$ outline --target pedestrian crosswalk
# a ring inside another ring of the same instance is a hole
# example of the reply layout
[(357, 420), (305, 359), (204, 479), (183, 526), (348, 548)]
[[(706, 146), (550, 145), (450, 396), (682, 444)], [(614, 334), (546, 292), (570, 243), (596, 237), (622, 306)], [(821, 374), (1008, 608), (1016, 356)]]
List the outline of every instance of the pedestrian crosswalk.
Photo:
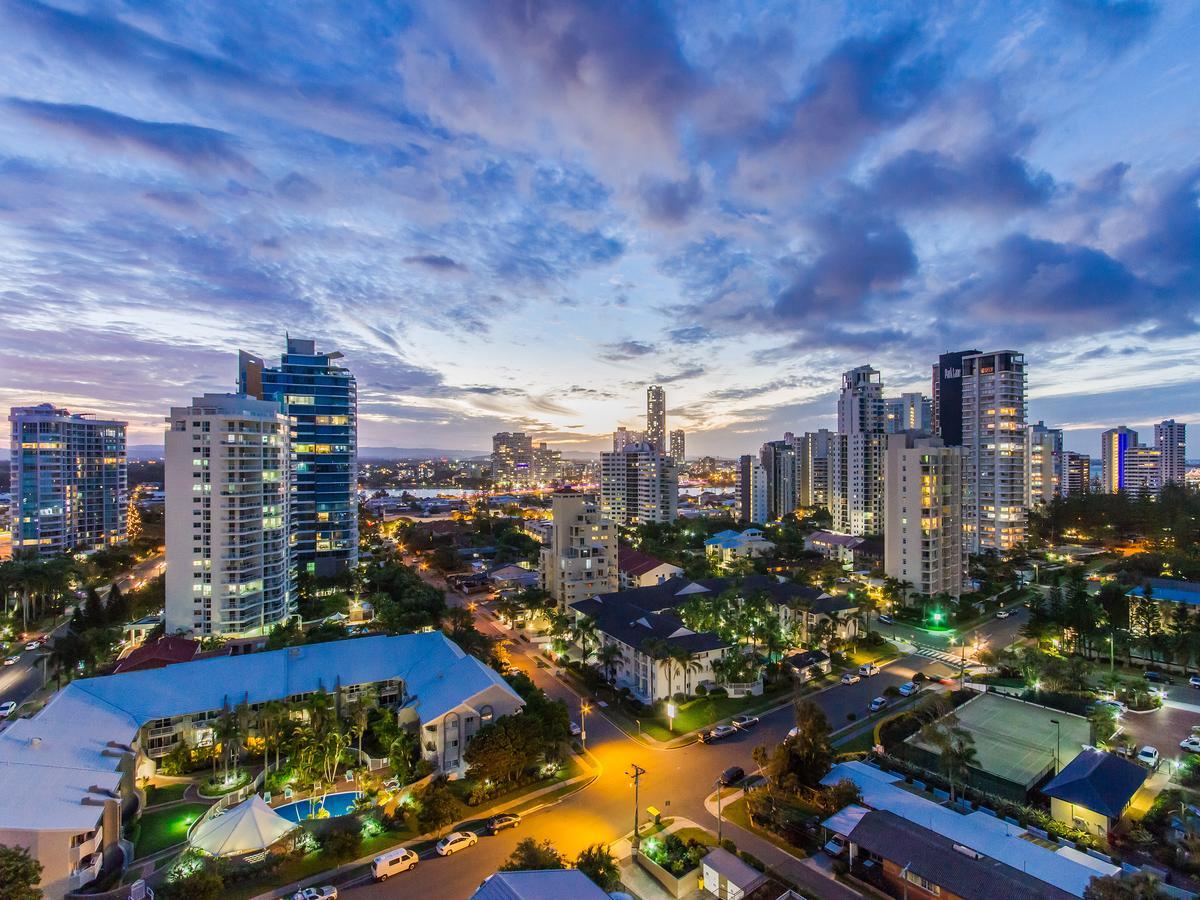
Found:
[[(937, 649), (920, 645), (914, 645), (914, 654), (955, 666), (959, 666), (963, 661), (961, 654), (955, 654)], [(973, 662), (969, 656), (966, 660), (967, 663)]]

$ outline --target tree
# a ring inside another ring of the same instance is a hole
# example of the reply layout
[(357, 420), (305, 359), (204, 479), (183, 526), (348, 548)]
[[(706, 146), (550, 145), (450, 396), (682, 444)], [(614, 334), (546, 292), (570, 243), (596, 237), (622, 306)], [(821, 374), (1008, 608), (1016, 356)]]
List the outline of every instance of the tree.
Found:
[(955, 784), (965, 782), (969, 767), (977, 763), (977, 752), (974, 746), (974, 736), (966, 729), (959, 726), (956, 718), (951, 714), (938, 721), (930, 723), (923, 727), (920, 733), (922, 741), (937, 748), (939, 752), (939, 767), (949, 782), (951, 803), (955, 802)]
[(784, 742), (777, 747), (766, 766), (768, 780), (787, 790), (792, 790), (801, 785), (811, 787), (816, 787), (831, 768), (833, 753), (830, 737), (831, 728), (823, 710), (810, 701), (806, 700), (797, 703), (795, 707), (796, 726)]
[(606, 643), (597, 651), (596, 660), (601, 666), (605, 673), (606, 679), (610, 684), (615, 680), (615, 672), (618, 665), (625, 662), (625, 657), (619, 645), (615, 643)]
[(43, 896), (37, 886), (41, 879), (43, 867), (39, 861), (33, 858), (27, 849), (20, 846), (0, 844), (0, 895), (6, 900), (34, 900)]
[(604, 844), (593, 844), (581, 851), (576, 861), (575, 866), (604, 891), (611, 893), (618, 890), (621, 884), (620, 869), (616, 859)]
[(1116, 715), (1116, 710), (1112, 707), (1105, 704), (1094, 705), (1089, 713), (1088, 718), (1091, 725), (1093, 743), (1107, 743), (1115, 733), (1117, 728)]
[(1086, 885), (1083, 896), (1084, 900), (1161, 900), (1170, 896), (1158, 888), (1159, 880), (1152, 874), (1142, 871), (1129, 875), (1096, 876)]
[(560, 869), (565, 868), (565, 860), (548, 839), (539, 842), (533, 838), (524, 838), (517, 845), (513, 852), (500, 868), (501, 871), (518, 871)]
[(447, 826), (451, 825), (458, 817), (461, 811), (461, 805), (450, 789), (445, 776), (440, 776), (430, 781), (421, 792), (419, 799), (418, 823), (423, 831), (434, 831), (440, 837)]
[(362, 842), (362, 827), (356, 816), (334, 818), (324, 825), (318, 836), (318, 842), (322, 851), (338, 863), (354, 858), (358, 855)]

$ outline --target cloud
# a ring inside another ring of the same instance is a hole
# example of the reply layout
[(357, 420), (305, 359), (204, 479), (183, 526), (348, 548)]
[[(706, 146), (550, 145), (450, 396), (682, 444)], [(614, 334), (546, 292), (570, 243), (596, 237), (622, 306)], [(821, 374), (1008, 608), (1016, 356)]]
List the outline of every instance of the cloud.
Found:
[(703, 192), (698, 177), (693, 173), (688, 179), (677, 181), (642, 176), (638, 187), (644, 209), (648, 217), (653, 221), (666, 224), (679, 224), (686, 220), (703, 198)]
[(1160, 13), (1159, 4), (1148, 0), (1057, 0), (1053, 5), (1061, 20), (1078, 29), (1089, 45), (1105, 50), (1115, 56), (1146, 36)]
[(463, 271), (465, 267), (460, 263), (448, 256), (437, 254), (425, 254), (405, 257), (405, 262), (439, 272)]
[(704, 326), (694, 325), (674, 329), (669, 332), (668, 336), (672, 342), (682, 344), (693, 344), (711, 340), (717, 336)]
[(275, 189), (278, 194), (290, 200), (298, 202), (309, 202), (321, 196), (324, 192), (316, 183), (297, 172), (292, 172), (275, 183)]
[(1032, 171), (1026, 161), (994, 145), (964, 160), (956, 160), (941, 152), (912, 150), (890, 160), (879, 169), (868, 189), (872, 196), (890, 206), (905, 208), (936, 208), (940, 206), (956, 206), (981, 209), (1001, 213), (1009, 210), (1042, 206), (1049, 202), (1054, 190), (1054, 180), (1048, 173)]
[(629, 360), (650, 355), (657, 352), (657, 348), (654, 344), (637, 340), (626, 340), (621, 342), (603, 344), (600, 349), (604, 357), (613, 360)]

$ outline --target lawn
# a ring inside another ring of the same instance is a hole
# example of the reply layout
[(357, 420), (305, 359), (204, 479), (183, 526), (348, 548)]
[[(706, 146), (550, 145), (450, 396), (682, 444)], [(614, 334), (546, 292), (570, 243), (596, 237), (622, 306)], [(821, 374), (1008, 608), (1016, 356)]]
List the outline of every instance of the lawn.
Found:
[(642, 717), (641, 722), (642, 731), (658, 740), (667, 741), (686, 733), (706, 728), (721, 720), (743, 713), (753, 714), (764, 711), (786, 701), (791, 694), (792, 686), (786, 683), (778, 685), (769, 685), (761, 696), (736, 699), (721, 695), (700, 697), (678, 706), (673, 730), (668, 730), (665, 712), (655, 717)]
[(185, 793), (189, 785), (185, 783), (157, 785), (149, 785), (146, 790), (146, 800), (147, 808), (183, 799)]
[(715, 834), (705, 829), (696, 827), (685, 827), (674, 832), (678, 837), (686, 843), (689, 839), (693, 839), (707, 846), (716, 846), (716, 838)]
[[(480, 808), (492, 807), (511, 800), (523, 794), (562, 783), (586, 772), (576, 756), (570, 755), (554, 775), (542, 780), (518, 786), (487, 799)], [(459, 779), (448, 783), (450, 790), (464, 806), (473, 784), (469, 779)], [(478, 808), (468, 808), (470, 812)]]
[(722, 808), (722, 815), (726, 822), (730, 822), (768, 841), (791, 855), (802, 858), (808, 855), (804, 849), (789, 843), (773, 832), (754, 826), (750, 823), (744, 797)]
[(135, 844), (134, 857), (139, 858), (150, 855), (186, 840), (188, 828), (209, 806), (201, 803), (187, 803), (155, 811), (149, 811), (143, 814), (138, 823)]
[(848, 655), (853, 665), (860, 665), (868, 663), (878, 663), (895, 658), (900, 655), (898, 648), (890, 642), (885, 640), (882, 644), (867, 646), (856, 644), (853, 650)]

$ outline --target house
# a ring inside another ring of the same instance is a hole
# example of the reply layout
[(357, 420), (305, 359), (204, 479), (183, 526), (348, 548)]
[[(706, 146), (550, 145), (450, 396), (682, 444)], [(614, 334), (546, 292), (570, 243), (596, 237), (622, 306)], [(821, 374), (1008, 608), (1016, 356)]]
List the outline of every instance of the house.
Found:
[(185, 740), (194, 747), (213, 743), (215, 724), (225, 710), (245, 703), (252, 712), (269, 701), (299, 702), (324, 689), (338, 705), (369, 689), (381, 705), (396, 710), (398, 723), (419, 733), (422, 757), (453, 778), (466, 770), (462, 750), (480, 727), (523, 706), (522, 700), (498, 674), (464, 652), (439, 631), (395, 636), (373, 636), (256, 653), (228, 655), (101, 677), (76, 680), (55, 695), (36, 715), (11, 722), (0, 737), (0, 843), (26, 847), (43, 866), (41, 888), (48, 898), (60, 898), (98, 878), (103, 861), (115, 858), (123, 814), (135, 803), (135, 778), (154, 774), (157, 760)]
[(137, 647), (118, 661), (113, 670), (113, 674), (150, 669), (161, 668), (173, 664), (191, 661), (199, 654), (201, 645), (199, 641), (177, 636), (164, 636), (156, 641)]
[(771, 553), (775, 548), (775, 544), (765, 538), (763, 531), (757, 528), (749, 528), (739, 533), (732, 530), (726, 530), (719, 532), (704, 542), (706, 555), (714, 559), (721, 568), (727, 567), (738, 560), (759, 557)]
[(782, 662), (784, 666), (794, 678), (802, 683), (829, 673), (831, 669), (831, 659), (825, 651), (818, 649), (814, 649), (793, 654), (784, 658)]
[[(857, 858), (863, 853), (883, 865), (884, 872), (912, 898), (996, 900), (1018, 897), (1043, 897), (1059, 900), (1069, 896), (1081, 897), (1092, 878), (1120, 873), (1119, 867), (1068, 846), (1052, 848), (1036, 841), (1026, 829), (981, 810), (962, 814), (907, 787), (903, 777), (859, 761), (836, 764), (821, 782), (828, 786), (847, 779), (859, 788), (862, 807), (848, 806), (822, 823), (829, 832), (842, 836), (850, 845), (850, 854)], [(891, 816), (872, 816), (873, 811), (887, 812)], [(858, 830), (870, 816), (870, 825)]]
[(1041, 790), (1051, 801), (1051, 813), (1055, 819), (1105, 839), (1125, 812), (1134, 796), (1145, 781), (1148, 771), (1135, 762), (1101, 750), (1091, 749), (1082, 751)]
[(1200, 606), (1200, 582), (1193, 582), (1176, 579), (1158, 578), (1151, 578), (1129, 590), (1126, 595), (1130, 603), (1130, 617), (1135, 633), (1142, 633), (1147, 626), (1139, 608), (1145, 604), (1147, 584), (1150, 590), (1150, 597), (1162, 625), (1166, 624), (1172, 616), (1174, 608), (1181, 604), (1190, 607)]
[(554, 870), (527, 870), (495, 873), (487, 878), (471, 896), (471, 900), (560, 900), (565, 897), (574, 900), (610, 900), (610, 896), (578, 869), (558, 869)]
[(655, 557), (624, 544), (618, 544), (618, 573), (619, 585), (622, 590), (654, 586), (674, 577), (683, 575), (683, 571), (680, 567), (663, 561)]
[(854, 564), (854, 550), (866, 541), (863, 537), (826, 531), (816, 531), (805, 538), (805, 549), (814, 552), (820, 553), (825, 559)]
[(494, 590), (519, 589), (538, 586), (541, 578), (539, 573), (514, 564), (508, 564), (492, 570), (487, 577)]
[(769, 880), (767, 876), (725, 849), (717, 847), (710, 851), (701, 861), (702, 879), (705, 890), (715, 897), (736, 900), (745, 897)]
[(151, 615), (140, 618), (136, 621), (123, 626), (124, 641), (129, 645), (135, 647), (145, 642), (149, 635), (163, 624), (164, 617), (160, 615)]

